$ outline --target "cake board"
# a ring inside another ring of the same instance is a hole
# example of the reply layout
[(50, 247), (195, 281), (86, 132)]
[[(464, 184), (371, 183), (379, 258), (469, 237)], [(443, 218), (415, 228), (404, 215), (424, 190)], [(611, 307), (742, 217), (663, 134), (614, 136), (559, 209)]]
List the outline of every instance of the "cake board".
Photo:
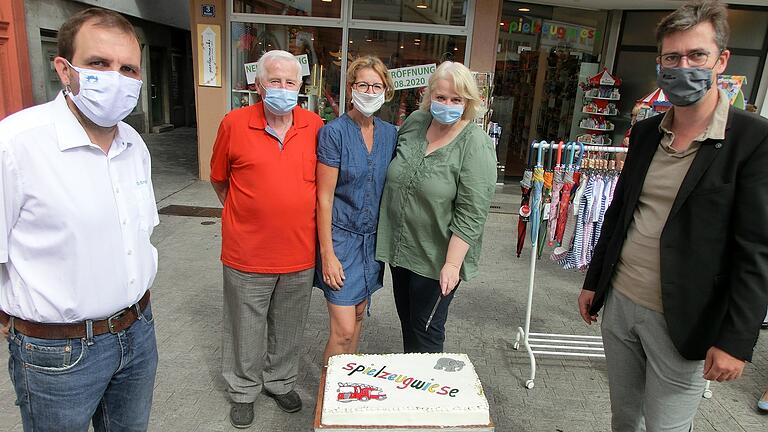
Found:
[(436, 426), (383, 426), (367, 425), (363, 426), (349, 425), (327, 425), (321, 424), (327, 368), (323, 366), (320, 380), (315, 411), (315, 417), (313, 427), (315, 432), (349, 432), (353, 431), (376, 432), (477, 432), (495, 432), (495, 427), (492, 421), (489, 425), (455, 426), (446, 427)]

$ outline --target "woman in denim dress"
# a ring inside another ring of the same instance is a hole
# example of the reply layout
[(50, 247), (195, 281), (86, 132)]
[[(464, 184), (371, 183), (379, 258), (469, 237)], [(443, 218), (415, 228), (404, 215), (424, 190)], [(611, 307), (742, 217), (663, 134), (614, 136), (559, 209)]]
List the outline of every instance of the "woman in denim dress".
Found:
[(352, 104), (347, 113), (327, 124), (319, 132), (317, 156), (317, 225), (319, 242), (316, 280), (326, 297), (330, 320), (330, 334), (324, 353), (324, 365), (331, 355), (356, 352), (365, 311), (372, 294), (382, 286), (383, 264), (375, 260), (375, 241), (381, 197), (389, 163), (393, 157), (397, 139), (396, 127), (372, 115), (393, 95), (393, 85), (386, 67), (377, 57), (365, 56), (353, 61), (347, 72), (347, 95), (351, 96)]

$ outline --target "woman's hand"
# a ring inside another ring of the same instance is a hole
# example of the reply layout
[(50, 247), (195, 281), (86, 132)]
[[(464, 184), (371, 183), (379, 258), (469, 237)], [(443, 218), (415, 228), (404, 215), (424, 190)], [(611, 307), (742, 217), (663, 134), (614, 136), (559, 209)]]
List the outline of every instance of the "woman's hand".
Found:
[(340, 290), (343, 285), (343, 282), (345, 278), (342, 264), (335, 255), (332, 253), (327, 256), (322, 256), (322, 267), (323, 281), (330, 287), (335, 290)]
[(451, 263), (445, 263), (443, 267), (440, 272), (440, 286), (443, 296), (447, 296), (453, 291), (459, 282), (459, 266)]

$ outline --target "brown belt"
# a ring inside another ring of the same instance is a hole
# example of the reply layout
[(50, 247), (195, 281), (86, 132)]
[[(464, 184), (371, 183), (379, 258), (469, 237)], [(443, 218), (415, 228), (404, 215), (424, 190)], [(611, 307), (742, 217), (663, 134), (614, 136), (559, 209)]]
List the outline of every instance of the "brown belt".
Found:
[[(10, 316), (6, 313), (0, 310), (0, 324), (6, 326), (12, 319), (12, 330), (27, 336), (43, 339), (74, 339), (87, 337), (87, 322), (67, 323), (38, 323)], [(150, 293), (148, 289), (137, 303), (119, 311), (106, 319), (96, 321), (92, 321), (92, 336), (107, 333), (115, 334), (128, 328), (139, 318), (139, 313), (145, 309), (149, 302)]]

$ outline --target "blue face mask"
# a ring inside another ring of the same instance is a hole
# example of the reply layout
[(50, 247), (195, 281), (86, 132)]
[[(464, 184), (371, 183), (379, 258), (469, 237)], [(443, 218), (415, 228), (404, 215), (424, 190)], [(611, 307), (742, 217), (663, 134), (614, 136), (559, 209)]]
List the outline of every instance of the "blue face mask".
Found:
[(281, 88), (265, 88), (264, 106), (274, 115), (284, 115), (289, 113), (297, 105), (298, 95), (298, 90), (294, 91)]
[(455, 123), (462, 117), (464, 109), (464, 105), (448, 105), (435, 101), (431, 102), (430, 110), (432, 117), (440, 123), (446, 125)]

